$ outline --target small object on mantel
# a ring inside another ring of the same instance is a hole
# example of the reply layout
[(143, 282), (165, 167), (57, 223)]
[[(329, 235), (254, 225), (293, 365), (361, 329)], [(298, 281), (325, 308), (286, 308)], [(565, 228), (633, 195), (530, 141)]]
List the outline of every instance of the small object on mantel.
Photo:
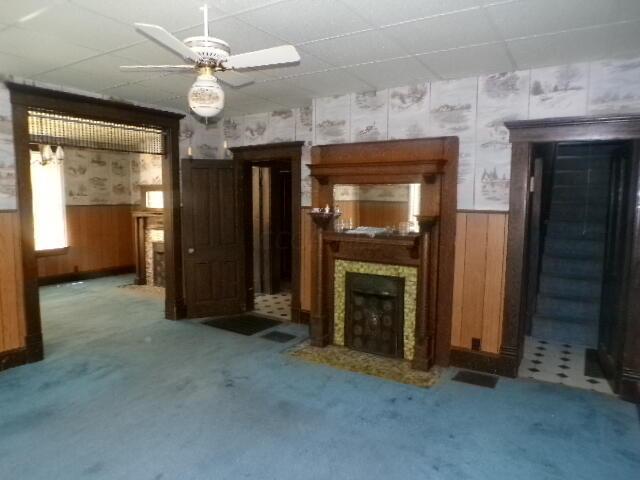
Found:
[(341, 212), (335, 212), (327, 211), (328, 206), (323, 209), (319, 208), (314, 208), (309, 214), (314, 222), (317, 226), (323, 229), (327, 228), (331, 221), (335, 220), (341, 216)]

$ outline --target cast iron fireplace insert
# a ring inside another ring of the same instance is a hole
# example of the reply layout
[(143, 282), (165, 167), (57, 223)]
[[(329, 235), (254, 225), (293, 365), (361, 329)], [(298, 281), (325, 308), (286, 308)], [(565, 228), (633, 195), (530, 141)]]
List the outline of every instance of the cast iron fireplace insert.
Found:
[(345, 345), (350, 348), (361, 351), (390, 357), (403, 358), (404, 294), (404, 278), (352, 272), (347, 272), (345, 279)]

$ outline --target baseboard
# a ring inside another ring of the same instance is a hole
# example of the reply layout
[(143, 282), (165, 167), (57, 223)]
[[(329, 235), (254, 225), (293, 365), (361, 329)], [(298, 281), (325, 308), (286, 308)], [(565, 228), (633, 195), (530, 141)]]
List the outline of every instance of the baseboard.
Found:
[(23, 347), (18, 349), (11, 350), (4, 352), (0, 352), (0, 371), (6, 370), (15, 367), (29, 363), (28, 358), (28, 354), (27, 349)]
[(619, 384), (618, 394), (622, 399), (633, 403), (640, 404), (640, 371), (628, 369), (623, 369), (622, 375)]
[(513, 378), (517, 376), (518, 367), (518, 363), (515, 357), (502, 354), (496, 354), (461, 348), (452, 347), (450, 353), (450, 365), (457, 367), (489, 373)]
[(307, 326), (310, 322), (310, 311), (300, 310), (300, 313), (298, 319), (298, 323), (303, 324), (307, 324)]
[(66, 274), (44, 277), (38, 279), (39, 286), (73, 282), (92, 279), (109, 276), (131, 273), (135, 272), (135, 266), (115, 267), (109, 268), (85, 272), (74, 272)]

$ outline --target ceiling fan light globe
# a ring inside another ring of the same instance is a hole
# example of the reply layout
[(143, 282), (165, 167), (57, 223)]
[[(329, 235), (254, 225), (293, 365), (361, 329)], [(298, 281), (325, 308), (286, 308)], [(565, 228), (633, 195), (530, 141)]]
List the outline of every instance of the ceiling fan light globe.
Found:
[(189, 105), (191, 109), (196, 115), (207, 118), (215, 116), (221, 113), (224, 107), (224, 101), (225, 97), (224, 92), (218, 83), (216, 77), (209, 75), (200, 75), (190, 89), (188, 95)]

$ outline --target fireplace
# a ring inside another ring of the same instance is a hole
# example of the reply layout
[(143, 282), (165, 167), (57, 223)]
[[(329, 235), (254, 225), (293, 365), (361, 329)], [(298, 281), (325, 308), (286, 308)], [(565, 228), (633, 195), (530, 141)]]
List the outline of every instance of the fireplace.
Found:
[(345, 345), (356, 350), (392, 357), (403, 358), (404, 296), (404, 278), (351, 272), (346, 272), (345, 299)]

